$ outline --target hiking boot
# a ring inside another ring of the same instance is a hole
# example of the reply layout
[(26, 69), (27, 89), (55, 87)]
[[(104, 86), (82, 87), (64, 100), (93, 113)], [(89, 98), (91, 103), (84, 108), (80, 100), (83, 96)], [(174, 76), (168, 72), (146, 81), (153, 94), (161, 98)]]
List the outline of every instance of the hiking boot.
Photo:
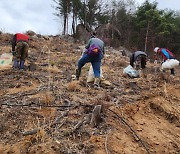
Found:
[(19, 63), (17, 59), (14, 59), (13, 64), (13, 69), (18, 69), (19, 67)]
[(171, 69), (171, 75), (175, 76), (175, 72), (174, 69)]
[(81, 69), (76, 69), (76, 80), (80, 80), (79, 79), (81, 73)]
[(100, 86), (100, 78), (98, 78), (96, 77), (94, 81), (94, 86), (95, 88), (99, 88)]
[(25, 61), (24, 60), (20, 60), (20, 69), (24, 69), (24, 63)]

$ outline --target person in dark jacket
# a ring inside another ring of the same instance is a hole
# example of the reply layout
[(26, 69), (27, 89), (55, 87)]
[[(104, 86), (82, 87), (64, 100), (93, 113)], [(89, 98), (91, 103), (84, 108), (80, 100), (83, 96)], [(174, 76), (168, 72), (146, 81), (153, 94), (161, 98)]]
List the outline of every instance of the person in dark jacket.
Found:
[(130, 64), (133, 68), (137, 69), (141, 69), (139, 68), (143, 69), (146, 68), (147, 54), (145, 52), (141, 51), (137, 51), (133, 53), (130, 58)]
[(104, 42), (98, 38), (96, 37), (96, 33), (93, 33), (93, 34), (89, 40), (87, 45), (86, 45), (84, 54), (83, 55), (79, 60), (77, 65), (76, 74), (76, 78), (78, 81), (81, 73), (82, 66), (83, 67), (86, 63), (90, 62), (92, 65), (95, 77), (94, 85), (99, 87), (100, 81), (100, 73), (101, 61), (103, 57), (105, 51), (104, 50)]
[[(155, 54), (156, 52), (155, 59), (157, 62), (157, 54), (161, 55), (163, 59), (163, 63), (164, 62), (168, 59), (175, 59), (175, 57), (171, 51), (165, 48), (161, 48), (158, 47), (154, 48), (154, 50)], [(175, 72), (173, 68), (171, 70), (171, 74), (174, 75), (175, 75)]]
[(26, 34), (16, 33), (13, 37), (12, 41), (12, 45), (13, 61), (13, 68), (15, 69), (19, 68), (20, 69), (24, 69), (24, 66), (25, 60), (28, 56), (28, 51), (29, 47), (28, 42), (29, 38)]

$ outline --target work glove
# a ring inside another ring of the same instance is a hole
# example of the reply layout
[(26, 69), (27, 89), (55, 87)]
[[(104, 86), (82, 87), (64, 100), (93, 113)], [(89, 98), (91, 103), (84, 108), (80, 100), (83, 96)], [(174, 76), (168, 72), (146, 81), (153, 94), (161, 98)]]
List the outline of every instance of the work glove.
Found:
[(157, 64), (157, 60), (156, 61), (155, 59), (154, 64)]

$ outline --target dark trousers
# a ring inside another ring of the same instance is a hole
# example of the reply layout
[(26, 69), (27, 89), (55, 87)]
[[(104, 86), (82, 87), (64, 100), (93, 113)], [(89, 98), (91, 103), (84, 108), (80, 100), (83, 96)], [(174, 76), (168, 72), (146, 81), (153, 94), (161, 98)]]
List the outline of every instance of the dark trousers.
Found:
[(171, 69), (171, 74), (174, 75), (175, 75), (175, 73), (174, 69)]
[(17, 43), (16, 46), (15, 53), (13, 59), (17, 59), (18, 61), (23, 60), (24, 60), (28, 57), (28, 53), (29, 45), (25, 42), (21, 41)]

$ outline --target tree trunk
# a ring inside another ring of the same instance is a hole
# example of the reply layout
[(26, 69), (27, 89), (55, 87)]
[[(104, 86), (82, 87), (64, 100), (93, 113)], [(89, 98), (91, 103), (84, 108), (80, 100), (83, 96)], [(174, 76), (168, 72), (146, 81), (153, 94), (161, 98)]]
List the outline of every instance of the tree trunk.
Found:
[(63, 35), (65, 35), (66, 31), (66, 15), (64, 15), (64, 24)]
[(145, 47), (144, 52), (146, 52), (147, 48), (148, 35), (149, 29), (149, 20), (148, 23), (146, 34), (145, 43)]
[(72, 33), (74, 36), (75, 32), (75, 16), (73, 12), (73, 16), (72, 27)]
[(66, 17), (66, 34), (68, 34), (68, 28), (69, 30), (68, 25), (68, 14)]

